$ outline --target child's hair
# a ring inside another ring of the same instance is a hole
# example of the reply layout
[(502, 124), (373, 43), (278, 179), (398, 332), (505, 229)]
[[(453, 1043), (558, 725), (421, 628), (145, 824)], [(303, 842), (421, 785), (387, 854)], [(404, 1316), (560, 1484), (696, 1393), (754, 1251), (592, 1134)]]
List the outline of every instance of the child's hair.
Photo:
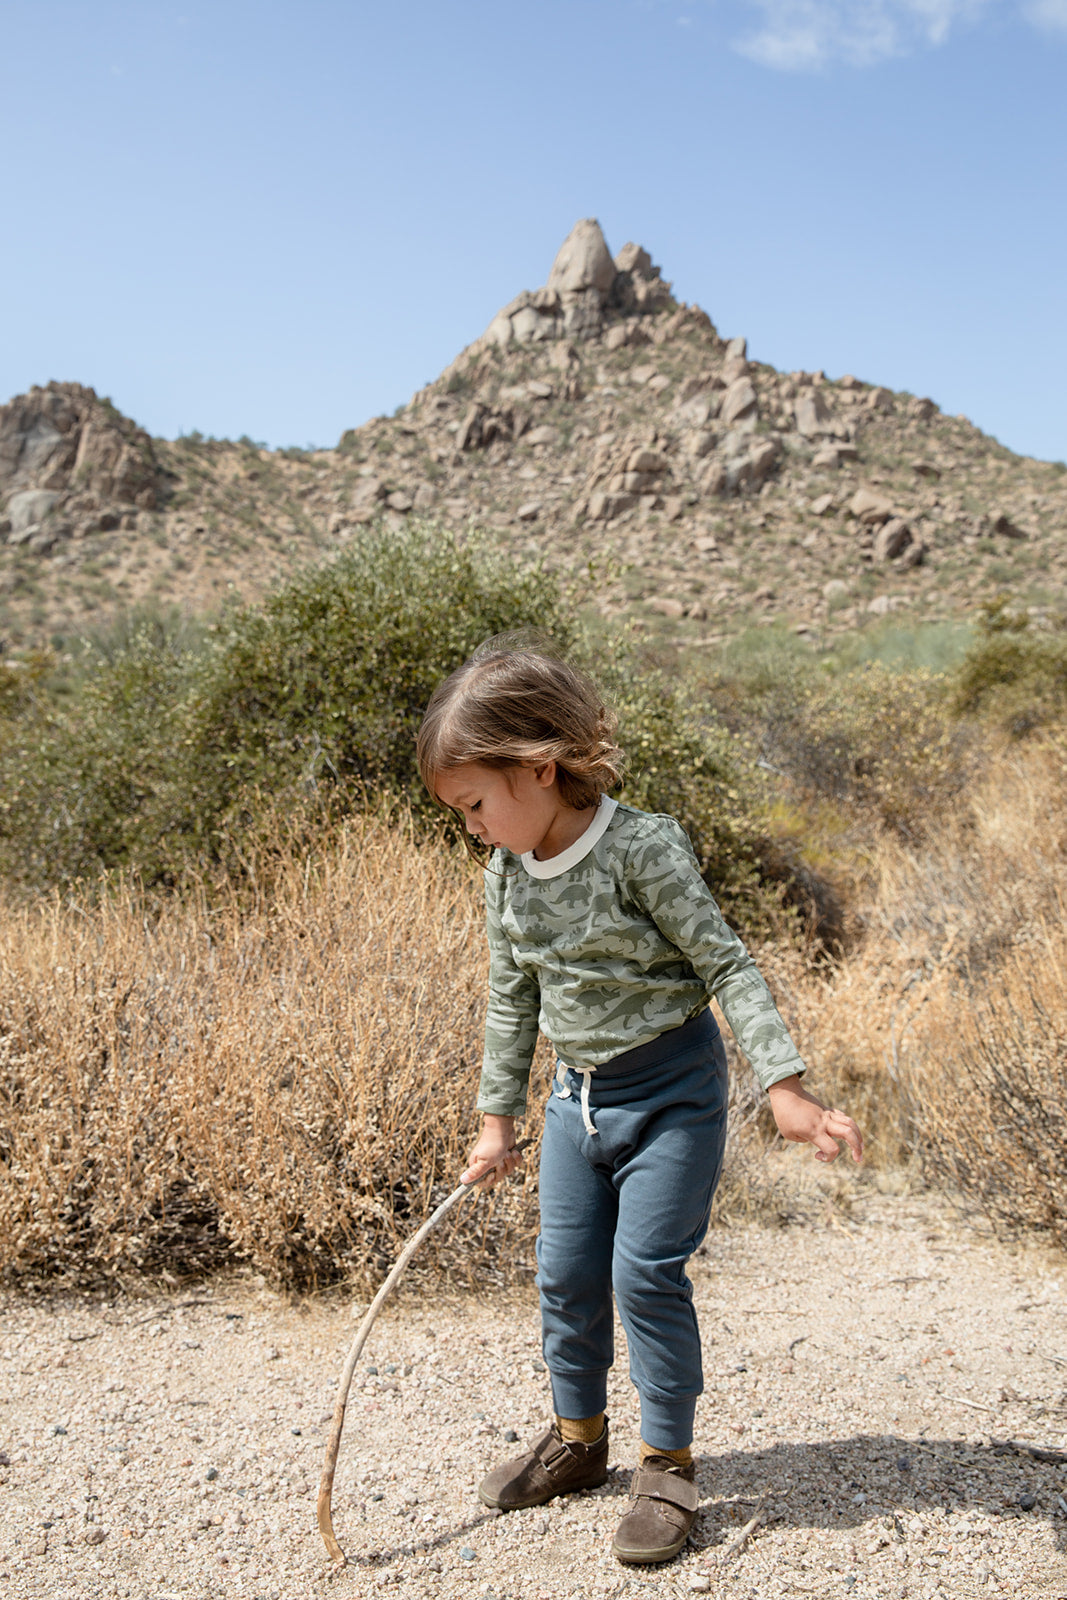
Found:
[(440, 685), (431, 698), (418, 735), (417, 755), (420, 772), (429, 792), (436, 797), (436, 778), (442, 772), (474, 761), (496, 769), (556, 761), (559, 793), (566, 806), (580, 810), (594, 804), (621, 780), (625, 756), (615, 742), (617, 720), (586, 675), (554, 654), (542, 641), (535, 644), (510, 636), (492, 638)]

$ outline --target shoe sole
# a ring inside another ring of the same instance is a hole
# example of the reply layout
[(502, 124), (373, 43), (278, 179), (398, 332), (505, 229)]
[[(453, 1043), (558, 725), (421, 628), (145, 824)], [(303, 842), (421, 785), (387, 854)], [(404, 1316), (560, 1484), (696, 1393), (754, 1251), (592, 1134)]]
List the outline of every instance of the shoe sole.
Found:
[(626, 1549), (613, 1542), (612, 1550), (616, 1558), (623, 1563), (638, 1565), (663, 1563), (676, 1557), (685, 1546), (689, 1536), (687, 1531), (680, 1540), (668, 1546), (644, 1550)]

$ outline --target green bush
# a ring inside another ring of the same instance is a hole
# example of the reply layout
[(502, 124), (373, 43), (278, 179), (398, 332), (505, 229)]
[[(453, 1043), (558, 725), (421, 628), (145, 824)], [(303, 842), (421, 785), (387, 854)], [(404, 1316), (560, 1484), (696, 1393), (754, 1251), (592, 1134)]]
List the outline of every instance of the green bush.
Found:
[(221, 861), (239, 867), (275, 807), (321, 822), (323, 813), (404, 797), (419, 827), (455, 827), (423, 790), (415, 762), (415, 733), (434, 686), (489, 636), (533, 627), (590, 667), (620, 711), (622, 740), (632, 759), (623, 796), (642, 808), (669, 812), (683, 822), (722, 904), (752, 929), (770, 904), (759, 882), (760, 831), (753, 819), (752, 786), (729, 735), (664, 672), (644, 667), (623, 641), (584, 636), (556, 581), (542, 569), (521, 569), (479, 542), (412, 525), (401, 532), (364, 529), (337, 558), (297, 576), (259, 605), (231, 609), (208, 628), (192, 631), (145, 617), (99, 641), (64, 683), (64, 698), (22, 699), (0, 744), (0, 872), (30, 887), (64, 883), (122, 865), (150, 885), (174, 883), (188, 868)]
[(971, 742), (951, 714), (944, 677), (919, 670), (894, 669), (877, 661), (844, 670), (830, 664), (812, 664), (763, 683), (753, 703), (743, 708), (734, 696), (730, 714), (758, 745), (761, 767), (810, 795), (855, 808), (904, 835), (918, 835), (943, 803), (962, 789), (972, 769)]
[(1067, 714), (1067, 633), (1062, 624), (1054, 631), (1036, 631), (1028, 614), (1013, 612), (1002, 598), (983, 607), (977, 639), (958, 670), (954, 687), (954, 708), (959, 715), (981, 716), (994, 722), (1013, 737), (1021, 737), (1041, 727), (1062, 722)]

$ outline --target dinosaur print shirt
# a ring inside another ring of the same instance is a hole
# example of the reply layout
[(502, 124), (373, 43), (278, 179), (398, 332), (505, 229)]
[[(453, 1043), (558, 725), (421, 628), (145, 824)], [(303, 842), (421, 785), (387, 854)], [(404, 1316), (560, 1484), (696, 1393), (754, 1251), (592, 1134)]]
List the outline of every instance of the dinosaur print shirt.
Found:
[(593, 1068), (688, 1021), (714, 996), (764, 1089), (805, 1068), (764, 980), (741, 940), (729, 929), (702, 878), (689, 839), (673, 817), (645, 813), (603, 797), (591, 825), (569, 849), (545, 862), (497, 848), (484, 875), (490, 964), (484, 1059), (477, 1109), (493, 1114), (521, 1116), (525, 1110), (530, 1066), (539, 1029), (567, 1067)]

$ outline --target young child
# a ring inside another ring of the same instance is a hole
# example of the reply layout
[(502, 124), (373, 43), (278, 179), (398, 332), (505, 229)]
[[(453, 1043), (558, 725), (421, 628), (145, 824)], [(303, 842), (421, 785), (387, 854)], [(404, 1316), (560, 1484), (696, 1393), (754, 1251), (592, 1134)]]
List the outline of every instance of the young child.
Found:
[(437, 688), (417, 738), (420, 771), (432, 795), (461, 814), (470, 835), (492, 851), (484, 874), (491, 970), (479, 1104), (484, 1124), (463, 1180), (490, 1186), (517, 1168), (516, 1121), (525, 1112), (529, 1070), (539, 1028), (558, 1057), (555, 1089), (546, 1106), (540, 1170), (541, 1227), (537, 1248), (544, 1351), (556, 1419), (525, 1453), (493, 1470), (479, 1487), (483, 1503), (508, 1511), (605, 1482), (608, 1462), (607, 1378), (613, 1359), (613, 1291), (627, 1337), (632, 1377), (641, 1405), (641, 1459), (612, 1548), (624, 1563), (669, 1561), (684, 1545), (699, 1503), (691, 1451), (696, 1400), (702, 1389), (700, 1343), (686, 1263), (704, 1236), (724, 1153), (727, 1101), (727, 1058), (707, 1001), (714, 995), (763, 1086), (784, 1139), (814, 1144), (818, 1160), (834, 1160), (843, 1140), (859, 1161), (863, 1142), (852, 1118), (825, 1107), (801, 1086), (802, 1063), (764, 981), (703, 883), (689, 840), (673, 818), (639, 812), (608, 797), (623, 769), (613, 718), (586, 677), (546, 650), (491, 642)]

